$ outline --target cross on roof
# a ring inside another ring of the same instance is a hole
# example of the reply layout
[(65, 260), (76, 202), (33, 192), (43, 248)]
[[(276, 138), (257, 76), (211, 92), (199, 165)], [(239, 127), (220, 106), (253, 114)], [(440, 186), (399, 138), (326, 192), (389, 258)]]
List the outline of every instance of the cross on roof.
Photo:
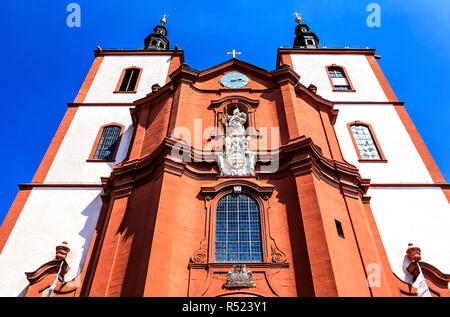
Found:
[(232, 54), (234, 59), (235, 57), (236, 59), (235, 55), (239, 55), (243, 53), (239, 52), (236, 52), (234, 48), (232, 51), (233, 52), (227, 52), (227, 54)]

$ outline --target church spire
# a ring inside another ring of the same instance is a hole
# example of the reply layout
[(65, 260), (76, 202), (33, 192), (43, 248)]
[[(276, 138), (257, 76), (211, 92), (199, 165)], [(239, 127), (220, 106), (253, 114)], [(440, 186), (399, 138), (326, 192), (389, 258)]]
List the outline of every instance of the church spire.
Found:
[(168, 15), (164, 14), (160, 21), (160, 25), (157, 25), (154, 29), (153, 33), (152, 33), (146, 37), (144, 41), (144, 45), (146, 50), (169, 50), (169, 41), (166, 36), (167, 36), (167, 30), (164, 25), (167, 23), (166, 16)]
[(296, 17), (295, 20), (298, 25), (295, 29), (295, 32), (296, 36), (294, 40), (294, 45), (293, 43), (294, 48), (318, 48), (319, 40), (315, 33), (311, 32), (307, 24), (300, 23), (302, 22), (302, 20), (300, 16), (299, 16), (297, 12), (295, 12)]

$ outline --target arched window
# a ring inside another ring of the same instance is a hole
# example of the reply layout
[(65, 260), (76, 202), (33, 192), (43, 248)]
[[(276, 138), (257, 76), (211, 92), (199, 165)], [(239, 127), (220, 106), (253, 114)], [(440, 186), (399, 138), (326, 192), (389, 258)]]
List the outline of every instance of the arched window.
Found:
[(344, 67), (333, 64), (334, 65), (327, 66), (326, 68), (329, 79), (333, 89), (333, 91), (346, 91), (353, 92), (355, 91)]
[(347, 125), (351, 134), (353, 143), (357, 151), (359, 161), (368, 161), (375, 162), (373, 161), (387, 162), (384, 156), (380, 146), (376, 138), (372, 128), (370, 124), (369, 124), (356, 121)]
[(90, 157), (88, 161), (113, 161), (119, 145), (121, 134), (124, 126), (117, 124), (109, 124), (101, 127), (93, 147), (91, 153)]
[(258, 204), (252, 197), (242, 194), (229, 194), (221, 198), (217, 204), (216, 217), (215, 248), (215, 262), (262, 262), (263, 258), (262, 253), (260, 211)]
[(137, 88), (142, 71), (142, 69), (137, 67), (131, 67), (123, 70), (116, 88), (115, 92), (118, 93), (135, 93), (137, 90)]

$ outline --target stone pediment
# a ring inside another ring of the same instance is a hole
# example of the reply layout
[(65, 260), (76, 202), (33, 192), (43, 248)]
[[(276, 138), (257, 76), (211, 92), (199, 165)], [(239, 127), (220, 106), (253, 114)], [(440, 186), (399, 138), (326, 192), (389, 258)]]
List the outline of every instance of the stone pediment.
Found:
[(251, 64), (237, 59), (233, 58), (229, 60), (222, 63), (206, 69), (200, 72), (199, 73), (199, 79), (203, 79), (205, 77), (216, 76), (220, 76), (225, 71), (231, 71), (250, 72), (258, 77), (263, 80), (271, 80), (272, 76), (271, 72), (267, 70)]
[(169, 75), (172, 80), (182, 77), (186, 80), (190, 81), (195, 88), (202, 90), (229, 90), (231, 89), (220, 84), (220, 78), (224, 75), (232, 72), (236, 72), (244, 74), (249, 77), (250, 82), (247, 86), (237, 89), (242, 91), (249, 90), (264, 90), (274, 88), (278, 83), (280, 73), (287, 74), (293, 83), (297, 84), (300, 77), (296, 72), (286, 65), (282, 67), (283, 71), (279, 72), (281, 68), (273, 71), (270, 71), (240, 60), (233, 58), (229, 60), (201, 71), (198, 71), (191, 68), (186, 64), (181, 65), (176, 71)]

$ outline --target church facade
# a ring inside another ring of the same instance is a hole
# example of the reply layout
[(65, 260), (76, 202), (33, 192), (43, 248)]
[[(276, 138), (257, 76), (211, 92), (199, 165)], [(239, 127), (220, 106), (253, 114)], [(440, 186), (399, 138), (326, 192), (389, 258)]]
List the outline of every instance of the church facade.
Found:
[(183, 50), (170, 49), (164, 19), (145, 40), (143, 50), (96, 50), (92, 66), (74, 102), (69, 104), (65, 115), (31, 183), (19, 185), (20, 190), (0, 229), (0, 296), (154, 296), (198, 297), (225, 296), (309, 297), (316, 296), (420, 296), (422, 291), (417, 281), (423, 276), (431, 296), (449, 296), (450, 242), (450, 189), (409, 117), (402, 102), (397, 99), (378, 64), (374, 48), (319, 48), (319, 38), (298, 19), (293, 48), (278, 48), (275, 70), (266, 70), (235, 58), (201, 71), (193, 69), (185, 63)]

